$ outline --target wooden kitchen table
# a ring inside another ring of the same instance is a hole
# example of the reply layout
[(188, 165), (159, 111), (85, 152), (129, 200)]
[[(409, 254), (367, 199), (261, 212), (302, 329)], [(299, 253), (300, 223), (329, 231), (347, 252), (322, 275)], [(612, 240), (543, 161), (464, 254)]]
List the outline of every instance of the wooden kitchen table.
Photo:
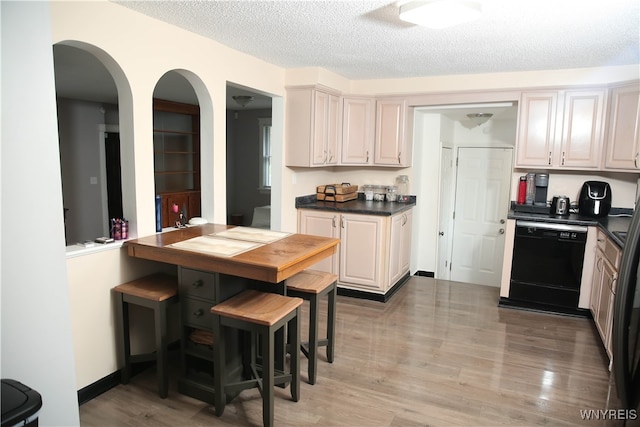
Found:
[(293, 234), (271, 243), (266, 244), (231, 257), (218, 256), (203, 252), (197, 252), (179, 249), (170, 245), (201, 236), (209, 236), (235, 227), (232, 226), (211, 224), (205, 224), (130, 240), (124, 243), (129, 256), (191, 268), (220, 273), (277, 284), (323, 259), (335, 253), (339, 239), (299, 234)]
[[(202, 368), (203, 362), (212, 363), (213, 355), (211, 348), (194, 343), (190, 335), (194, 332), (211, 331), (210, 307), (256, 284), (263, 290), (287, 294), (284, 284), (286, 279), (336, 252), (339, 239), (299, 234), (293, 234), (265, 231), (279, 237), (275, 241), (264, 243), (244, 243), (250, 247), (230, 255), (223, 256), (212, 250), (216, 243), (225, 244), (236, 244), (238, 240), (223, 238), (241, 230), (263, 232), (257, 229), (211, 224), (204, 224), (130, 240), (124, 243), (129, 256), (179, 266), (181, 310), (180, 320), (181, 350), (181, 371), (178, 386), (179, 392), (204, 401), (213, 404), (215, 393), (212, 377), (206, 378), (207, 371), (212, 375), (212, 368)], [(226, 348), (236, 348), (236, 353), (227, 355), (226, 375), (229, 379), (241, 377), (242, 356), (237, 343), (241, 341), (238, 331), (225, 333)], [(285, 358), (285, 343), (283, 331), (279, 331), (276, 360), (278, 369), (283, 369)], [(193, 373), (195, 365), (200, 372)]]

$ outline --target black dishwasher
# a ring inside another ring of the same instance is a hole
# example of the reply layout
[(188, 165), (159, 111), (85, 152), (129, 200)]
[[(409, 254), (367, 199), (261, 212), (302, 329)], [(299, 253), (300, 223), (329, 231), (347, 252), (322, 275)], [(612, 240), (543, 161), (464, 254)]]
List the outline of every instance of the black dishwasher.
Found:
[(525, 308), (539, 309), (548, 311), (571, 314), (578, 310), (581, 280), (587, 232), (587, 226), (525, 221), (518, 220), (516, 226), (509, 295), (512, 305), (520, 305)]

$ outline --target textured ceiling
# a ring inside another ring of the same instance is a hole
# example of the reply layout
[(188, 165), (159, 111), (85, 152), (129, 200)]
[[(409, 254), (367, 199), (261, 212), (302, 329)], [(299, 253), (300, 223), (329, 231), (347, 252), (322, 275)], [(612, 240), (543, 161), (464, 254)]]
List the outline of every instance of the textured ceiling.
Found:
[(397, 78), (423, 76), (576, 68), (636, 64), (640, 63), (640, 0), (540, 0), (530, 1), (508, 0), (481, 0), (484, 15), (477, 21), (442, 30), (432, 30), (406, 23), (398, 18), (399, 3), (386, 0), (330, 1), (246, 1), (114, 1), (126, 7), (217, 41), (232, 48), (286, 68), (322, 67), (350, 79)]

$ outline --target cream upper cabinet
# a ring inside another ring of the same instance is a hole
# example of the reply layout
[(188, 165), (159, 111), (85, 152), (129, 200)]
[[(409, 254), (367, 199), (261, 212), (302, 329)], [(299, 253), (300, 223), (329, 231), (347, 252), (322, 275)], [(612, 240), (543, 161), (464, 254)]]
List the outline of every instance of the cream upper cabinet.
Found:
[(609, 112), (605, 168), (609, 169), (638, 171), (640, 167), (640, 161), (639, 157), (640, 147), (639, 129), (640, 125), (640, 84), (635, 84), (612, 88), (610, 94)]
[(599, 169), (601, 165), (601, 155), (604, 130), (604, 120), (606, 93), (604, 89), (588, 89), (583, 90), (551, 91), (534, 91), (522, 93), (519, 110), (516, 152), (516, 167), (543, 167), (547, 169)]
[[(325, 237), (340, 238), (340, 230), (339, 226), (341, 217), (340, 213), (315, 210), (300, 210), (298, 221), (298, 232), (304, 234), (315, 235)], [(313, 269), (339, 275), (339, 258), (340, 246), (337, 251), (330, 257), (319, 262), (312, 267)]]
[(411, 147), (409, 143), (410, 138), (407, 137), (406, 121), (407, 101), (404, 99), (385, 99), (376, 101), (376, 119), (375, 134), (374, 157), (374, 164), (382, 166), (411, 166)]
[(306, 87), (302, 88), (290, 88), (287, 92), (286, 116), (287, 122), (287, 147), (286, 166), (317, 167), (335, 165), (339, 162), (339, 153), (342, 125), (341, 98), (337, 95), (315, 88)]
[(342, 146), (340, 164), (345, 165), (369, 165), (373, 163), (373, 141), (375, 129), (375, 124), (374, 120), (375, 114), (375, 99), (366, 97), (343, 97), (343, 104), (342, 133)]
[(550, 166), (555, 136), (556, 115), (558, 92), (524, 92), (521, 97), (519, 108), (516, 153), (516, 167), (543, 166)]

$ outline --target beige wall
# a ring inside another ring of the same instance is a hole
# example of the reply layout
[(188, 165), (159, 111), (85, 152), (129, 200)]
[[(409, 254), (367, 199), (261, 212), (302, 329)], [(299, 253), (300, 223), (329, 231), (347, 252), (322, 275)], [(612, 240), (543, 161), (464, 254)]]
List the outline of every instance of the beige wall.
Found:
[[(291, 85), (322, 84), (346, 93), (380, 95), (401, 93), (415, 95), (413, 106), (448, 98), (444, 96), (429, 97), (430, 93), (473, 91), (475, 99), (483, 99), (483, 91), (556, 85), (595, 84), (638, 78), (637, 66), (600, 69), (572, 70), (380, 80), (350, 81), (329, 71), (317, 68), (285, 70), (192, 33), (142, 15), (114, 3), (103, 1), (81, 2), (57, 2), (51, 2), (53, 42), (70, 44), (91, 51), (104, 62), (113, 75), (119, 90), (121, 140), (126, 158), (123, 162), (123, 180), (129, 184), (123, 190), (126, 217), (131, 221), (131, 234), (140, 236), (155, 233), (152, 140), (152, 97), (156, 82), (169, 70), (179, 70), (193, 85), (201, 105), (202, 215), (211, 222), (225, 223), (227, 217), (225, 175), (226, 150), (225, 89), (228, 81), (273, 95), (273, 158), (272, 227), (286, 231), (295, 231), (297, 218), (294, 203), (295, 196), (313, 194), (316, 186), (330, 182), (349, 181), (355, 184), (371, 183), (390, 184), (398, 173), (414, 176), (416, 168), (427, 170), (430, 177), (438, 168), (432, 162), (422, 163), (418, 155), (413, 168), (400, 170), (339, 168), (319, 169), (291, 169), (282, 165), (287, 142), (283, 140), (285, 87)], [(86, 386), (108, 374), (116, 368), (112, 305), (109, 289), (121, 281), (145, 274), (159, 266), (136, 264), (116, 250), (85, 255), (67, 261), (72, 310), (78, 389)], [(435, 265), (435, 245), (429, 247), (427, 234), (420, 251), (414, 251), (412, 269), (434, 270)], [(424, 197), (419, 203), (418, 217), (414, 219), (416, 230), (431, 231), (435, 226), (434, 206)], [(105, 276), (97, 281), (93, 272), (99, 268)], [(91, 308), (100, 315), (90, 316)]]

